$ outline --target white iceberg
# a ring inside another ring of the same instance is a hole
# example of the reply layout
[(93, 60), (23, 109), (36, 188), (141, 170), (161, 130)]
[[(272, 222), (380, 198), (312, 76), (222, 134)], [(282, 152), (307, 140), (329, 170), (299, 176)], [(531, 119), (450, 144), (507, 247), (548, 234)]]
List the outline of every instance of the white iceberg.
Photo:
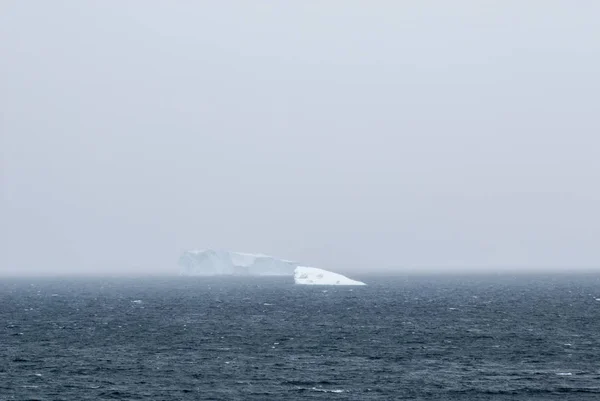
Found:
[(185, 251), (180, 258), (179, 265), (181, 269), (180, 274), (186, 276), (283, 276), (294, 277), (295, 284), (324, 285), (365, 285), (365, 283), (353, 280), (339, 274), (316, 268), (302, 266), (297, 262), (262, 254), (258, 254), (209, 249), (207, 250), (193, 250)]
[(350, 279), (342, 275), (321, 269), (312, 267), (298, 266), (294, 272), (294, 278), (295, 284), (308, 285), (366, 285), (365, 283)]
[(184, 252), (180, 258), (179, 263), (181, 270), (180, 274), (188, 276), (212, 276), (225, 275), (248, 276), (292, 276), (295, 268), (299, 265), (297, 262), (276, 258), (265, 254), (255, 254), (229, 251), (208, 249), (210, 250), (192, 250)]

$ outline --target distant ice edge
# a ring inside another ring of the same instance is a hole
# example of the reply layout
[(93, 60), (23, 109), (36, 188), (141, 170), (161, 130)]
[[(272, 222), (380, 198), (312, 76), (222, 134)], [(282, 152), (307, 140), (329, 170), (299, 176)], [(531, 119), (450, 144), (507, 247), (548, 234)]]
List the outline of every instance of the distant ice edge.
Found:
[(340, 274), (317, 268), (312, 267), (298, 266), (294, 272), (294, 278), (295, 284), (304, 285), (347, 285), (352, 286), (367, 285), (363, 282), (353, 280)]

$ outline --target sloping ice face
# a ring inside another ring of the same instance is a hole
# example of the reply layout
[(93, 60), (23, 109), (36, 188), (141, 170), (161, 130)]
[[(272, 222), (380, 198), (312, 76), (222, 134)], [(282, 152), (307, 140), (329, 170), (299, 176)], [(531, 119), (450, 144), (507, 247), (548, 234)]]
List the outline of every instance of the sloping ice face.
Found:
[(366, 285), (365, 283), (351, 279), (340, 274), (321, 269), (310, 267), (299, 266), (295, 270), (294, 277), (295, 284), (306, 285), (350, 285), (354, 286), (359, 285)]
[(184, 252), (180, 258), (179, 263), (181, 275), (200, 276), (237, 275), (244, 276), (293, 276), (294, 270), (299, 264), (292, 261), (276, 258), (268, 255), (237, 252), (220, 250), (210, 250), (193, 250)]

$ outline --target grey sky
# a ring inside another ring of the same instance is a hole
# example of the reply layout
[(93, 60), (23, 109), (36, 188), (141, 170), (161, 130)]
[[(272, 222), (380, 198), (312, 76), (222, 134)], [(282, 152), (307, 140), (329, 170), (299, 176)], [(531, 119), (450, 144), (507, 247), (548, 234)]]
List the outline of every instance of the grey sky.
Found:
[(600, 267), (600, 1), (258, 1), (4, 1), (0, 9), (1, 255), (0, 274), (177, 272), (176, 261), (182, 249), (212, 247), (269, 253), (325, 268), (344, 270), (424, 266), (494, 268), (503, 266)]

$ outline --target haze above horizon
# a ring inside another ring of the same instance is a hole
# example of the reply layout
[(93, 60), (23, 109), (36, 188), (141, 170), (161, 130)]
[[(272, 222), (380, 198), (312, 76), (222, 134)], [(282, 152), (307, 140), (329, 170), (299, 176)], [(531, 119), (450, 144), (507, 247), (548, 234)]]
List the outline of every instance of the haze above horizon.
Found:
[(362, 272), (461, 271), (600, 269), (600, 173), (600, 75), (600, 2), (481, 2), (423, 3), (346, 1), (342, 2), (165, 2), (136, 0), (125, 2), (6, 2), (0, 11), (0, 236), (0, 275), (105, 275), (172, 274), (182, 250), (205, 247), (267, 253), (328, 270)]

